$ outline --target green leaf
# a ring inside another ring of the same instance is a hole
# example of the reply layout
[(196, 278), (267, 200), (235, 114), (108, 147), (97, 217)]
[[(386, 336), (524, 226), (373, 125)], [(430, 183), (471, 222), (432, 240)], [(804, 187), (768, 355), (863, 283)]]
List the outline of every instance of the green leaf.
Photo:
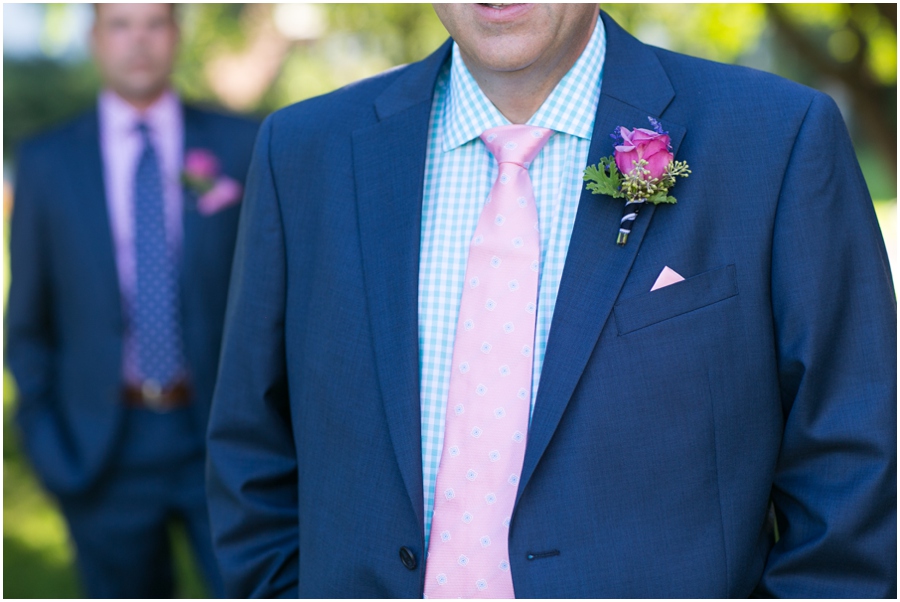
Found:
[(620, 191), (621, 181), (621, 175), (615, 165), (613, 157), (602, 158), (597, 165), (589, 166), (585, 169), (583, 179), (587, 182), (586, 186), (593, 194), (603, 194), (617, 198), (621, 198), (625, 195)]
[(670, 195), (668, 195), (663, 201), (664, 203), (671, 204), (676, 204), (677, 200), (674, 196)]
[(665, 190), (659, 190), (647, 198), (647, 202), (651, 203), (655, 205), (665, 202), (666, 194)]

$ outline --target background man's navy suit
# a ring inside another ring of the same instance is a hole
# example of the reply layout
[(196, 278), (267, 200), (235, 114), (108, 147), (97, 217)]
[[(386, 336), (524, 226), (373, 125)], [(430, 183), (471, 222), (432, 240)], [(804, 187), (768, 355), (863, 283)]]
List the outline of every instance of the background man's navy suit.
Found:
[[(659, 118), (672, 137), (676, 158), (688, 162), (694, 173), (676, 187), (677, 205), (644, 208), (625, 247), (614, 244), (623, 203), (583, 192), (561, 283), (509, 536), (510, 563), (517, 597), (894, 596), (896, 592), (896, 307), (887, 259), (869, 196), (838, 109), (828, 96), (764, 73), (702, 61), (642, 45), (603, 15), (609, 43), (589, 162), (612, 153), (614, 127), (648, 127), (647, 116)], [(222, 359), (209, 430), (209, 496), (217, 552), (231, 596), (421, 597), (425, 571), (416, 300), (426, 142), (433, 86), (451, 47), (447, 44), (425, 60), (279, 111), (264, 122), (251, 166), (231, 286)], [(686, 277), (681, 283), (649, 292), (664, 265)], [(776, 545), (767, 511), (774, 501), (781, 538)], [(401, 561), (403, 547), (417, 562)]]
[[(171, 430), (172, 421), (145, 411), (127, 410), (122, 399), (122, 339), (124, 326), (114, 248), (104, 185), (97, 113), (96, 109), (68, 124), (25, 143), (19, 151), (10, 242), (12, 279), (8, 302), (6, 360), (17, 381), (19, 392), (18, 420), (25, 450), (43, 484), (58, 496), (78, 542), (81, 511), (96, 504), (96, 491), (106, 491), (111, 480), (119, 481), (148, 455), (158, 460), (196, 452), (202, 454), (211, 398), (216, 376), (229, 278), (240, 209), (238, 204), (208, 216), (197, 212), (192, 192), (184, 190), (183, 236), (180, 271), (181, 307), (185, 350), (193, 396), (177, 433)], [(208, 149), (219, 158), (223, 173), (243, 183), (258, 125), (245, 119), (184, 107), (184, 147)], [(112, 506), (107, 509), (110, 524), (140, 520), (141, 508)], [(103, 525), (84, 526), (85, 537), (108, 538), (109, 546), (114, 541)], [(139, 554), (140, 540), (119, 554)], [(214, 559), (200, 558), (203, 568), (214, 569)], [(129, 470), (117, 471), (116, 464), (128, 464)], [(150, 491), (172, 484), (154, 483)], [(185, 491), (199, 485), (184, 483)]]

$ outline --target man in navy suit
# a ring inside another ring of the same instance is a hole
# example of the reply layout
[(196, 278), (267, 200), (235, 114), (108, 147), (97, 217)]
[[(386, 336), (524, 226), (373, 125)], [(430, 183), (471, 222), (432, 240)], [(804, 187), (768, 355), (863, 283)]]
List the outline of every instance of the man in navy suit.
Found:
[[(435, 5), (453, 39), (424, 60), (276, 112), (261, 127), (248, 178), (209, 432), (209, 499), (216, 551), (231, 596), (372, 597), (439, 597), (447, 576), (427, 571), (435, 546), (460, 544), (449, 533), (430, 530), (438, 502), (455, 492), (438, 490), (444, 417), (463, 408), (447, 406), (448, 374), (471, 366), (450, 364), (460, 298), (479, 281), (464, 281), (468, 246), (498, 167), (480, 138), (486, 129), (513, 123), (551, 129), (553, 136), (530, 166), (541, 234), (531, 418), (522, 468), (509, 478), (517, 497), (503, 539), (483, 537), (481, 546), (505, 545), (516, 597), (857, 597), (896, 596), (896, 307), (888, 263), (874, 211), (838, 109), (828, 96), (768, 74), (704, 61), (643, 45), (591, 5)], [(624, 201), (584, 189), (581, 171), (613, 153), (619, 128), (651, 128), (650, 117), (670, 136), (672, 153), (693, 171), (672, 190), (678, 204), (643, 207), (624, 246), (617, 243)], [(458, 556), (478, 598), (492, 591), (467, 555)], [(456, 520), (466, 523), (494, 498), (487, 496)]]
[(26, 142), (19, 151), (10, 246), (12, 276), (7, 313), (7, 360), (19, 386), (18, 418), (25, 450), (43, 484), (57, 497), (74, 542), (85, 593), (92, 597), (166, 597), (174, 594), (168, 525), (182, 521), (212, 594), (224, 593), (211, 545), (204, 485), (205, 431), (216, 373), (241, 191), (258, 125), (247, 120), (184, 106), (170, 88), (170, 75), (179, 36), (172, 5), (98, 5), (91, 42), (105, 84), (95, 109), (64, 126)]

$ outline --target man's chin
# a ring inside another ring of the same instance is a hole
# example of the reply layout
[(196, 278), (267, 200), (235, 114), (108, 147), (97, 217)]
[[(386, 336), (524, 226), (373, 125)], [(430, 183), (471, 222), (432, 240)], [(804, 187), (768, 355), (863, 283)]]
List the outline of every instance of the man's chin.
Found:
[(137, 82), (122, 83), (112, 86), (113, 91), (129, 103), (138, 107), (145, 107), (154, 103), (169, 87), (168, 81), (151, 83)]
[(539, 58), (539, 53), (531, 51), (537, 44), (525, 36), (506, 35), (482, 39), (480, 43), (469, 49), (470, 52), (474, 50), (474, 55), (462, 50), (463, 58), (471, 70), (473, 66), (471, 62), (475, 61), (478, 68), (500, 73), (511, 73), (526, 69)]

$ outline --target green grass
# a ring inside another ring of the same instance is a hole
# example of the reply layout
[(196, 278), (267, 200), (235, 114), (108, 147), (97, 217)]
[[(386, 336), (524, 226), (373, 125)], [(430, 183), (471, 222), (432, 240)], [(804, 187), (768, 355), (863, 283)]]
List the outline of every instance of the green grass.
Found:
[(73, 566), (73, 554), (68, 542), (64, 523), (56, 507), (38, 486), (28, 465), (22, 455), (11, 419), (15, 389), (11, 376), (4, 370), (3, 486), (4, 523), (3, 552), (4, 598), (63, 598), (82, 597)]

